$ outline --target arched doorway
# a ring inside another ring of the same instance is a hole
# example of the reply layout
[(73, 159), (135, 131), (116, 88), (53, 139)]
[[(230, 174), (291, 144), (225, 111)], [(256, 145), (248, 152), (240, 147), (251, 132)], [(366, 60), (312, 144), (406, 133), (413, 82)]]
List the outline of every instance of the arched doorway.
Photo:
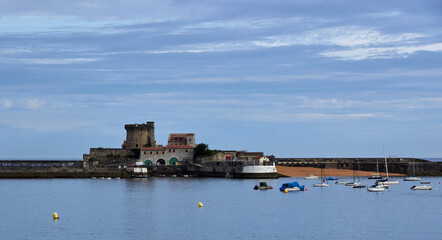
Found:
[(152, 161), (151, 160), (147, 160), (143, 162), (145, 163), (143, 164), (148, 165), (153, 165)]
[(160, 159), (156, 161), (156, 165), (165, 165), (166, 163), (167, 162), (163, 159)]
[(172, 165), (177, 165), (178, 163), (178, 159), (174, 157), (173, 157), (169, 160), (169, 164)]

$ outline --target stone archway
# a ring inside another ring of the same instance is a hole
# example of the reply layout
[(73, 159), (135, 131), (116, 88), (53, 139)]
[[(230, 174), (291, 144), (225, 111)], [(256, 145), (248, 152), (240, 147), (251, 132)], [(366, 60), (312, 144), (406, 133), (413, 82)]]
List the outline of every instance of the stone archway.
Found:
[(169, 164), (172, 165), (177, 165), (178, 163), (178, 159), (176, 157), (172, 157), (169, 161)]
[(145, 160), (144, 163), (146, 165), (153, 165), (153, 162), (150, 160)]
[(156, 165), (165, 165), (166, 163), (167, 162), (163, 159), (159, 159), (156, 161)]

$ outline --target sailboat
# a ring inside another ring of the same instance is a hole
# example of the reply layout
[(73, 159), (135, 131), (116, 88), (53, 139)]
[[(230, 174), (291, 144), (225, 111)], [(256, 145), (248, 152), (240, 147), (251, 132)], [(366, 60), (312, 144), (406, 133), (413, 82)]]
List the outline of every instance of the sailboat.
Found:
[(358, 160), (358, 174), (357, 179), (358, 177), (358, 182), (353, 185), (352, 188), (363, 188), (367, 187), (365, 185), (361, 183), (360, 178), (360, 167), (359, 158)]
[(355, 180), (356, 176), (354, 175), (356, 175), (355, 170), (354, 163), (353, 166), (353, 180), (352, 182), (348, 182), (343, 185), (346, 186), (352, 186), (356, 185), (356, 181)]
[(383, 186), (375, 184), (376, 185), (373, 185), (369, 187), (367, 187), (367, 191), (372, 192), (382, 192), (386, 189)]
[[(329, 187), (330, 185), (329, 186), (328, 182), (326, 178), (323, 168), (321, 168), (321, 182), (318, 184), (314, 184), (311, 186), (316, 187)], [(327, 183), (325, 183), (326, 181), (327, 181)], [(325, 167), (325, 163), (324, 166)]]
[[(356, 170), (353, 166), (353, 182), (349, 182), (344, 184), (346, 186), (352, 186), (354, 188), (364, 188), (365, 186), (365, 185), (361, 183), (359, 176), (359, 171), (358, 173), (358, 177), (357, 175), (358, 181), (357, 183), (356, 180)], [(358, 161), (358, 168), (360, 172), (360, 168), (359, 159)]]
[(415, 176), (415, 163), (413, 158), (413, 174), (412, 176), (408, 176), (403, 179), (405, 181), (418, 181), (422, 180), (420, 178)]
[(388, 171), (388, 167), (386, 155), (385, 151), (385, 147), (383, 144), (384, 155), (385, 163), (386, 173), (386, 177), (387, 175), (386, 179), (384, 179), (376, 181), (376, 182), (379, 186), (380, 184), (387, 185), (394, 185), (400, 183), (397, 181), (393, 181), (389, 179)]
[(379, 167), (378, 160), (376, 157), (376, 163), (377, 163), (376, 165), (377, 169), (377, 173), (372, 175), (373, 176), (369, 176), (368, 179), (382, 179), (382, 178), (379, 173)]

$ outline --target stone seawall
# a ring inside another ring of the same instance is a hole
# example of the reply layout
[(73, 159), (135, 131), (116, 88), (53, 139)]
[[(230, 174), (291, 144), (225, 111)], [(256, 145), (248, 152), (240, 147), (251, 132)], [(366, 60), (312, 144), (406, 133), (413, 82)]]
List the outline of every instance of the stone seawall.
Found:
[[(378, 167), (380, 172), (385, 172), (385, 158), (276, 158), (277, 163), (276, 164), (280, 166), (303, 167), (312, 167), (319, 168), (324, 167), (330, 169), (347, 169), (349, 170), (358, 169), (358, 162), (361, 171), (371, 171), (376, 172)], [(414, 165), (415, 175), (420, 176), (442, 176), (442, 162), (431, 162), (426, 160), (413, 158), (388, 158), (388, 171), (392, 173), (398, 173), (408, 175), (413, 175), (413, 167)]]

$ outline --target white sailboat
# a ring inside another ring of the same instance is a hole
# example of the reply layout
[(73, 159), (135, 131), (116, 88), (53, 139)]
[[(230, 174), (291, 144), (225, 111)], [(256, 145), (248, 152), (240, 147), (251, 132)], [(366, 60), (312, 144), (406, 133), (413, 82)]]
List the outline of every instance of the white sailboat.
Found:
[(419, 181), (422, 179), (420, 178), (415, 176), (415, 165), (414, 158), (412, 163), (413, 165), (413, 175), (411, 176), (406, 177), (402, 180), (407, 181)]
[(379, 173), (379, 167), (378, 158), (376, 158), (376, 162), (377, 172), (376, 174), (372, 174), (372, 176), (369, 176), (368, 179), (382, 179), (382, 178)]
[(324, 183), (327, 181), (324, 173), (323, 168), (321, 168), (321, 182), (318, 184), (314, 184), (311, 186), (316, 187), (328, 187), (331, 186), (327, 183)]
[(360, 178), (360, 167), (359, 158), (358, 160), (358, 172), (357, 179), (358, 177), (358, 182), (353, 185), (352, 188), (363, 188), (367, 187), (365, 185), (361, 183)]
[(367, 191), (372, 192), (382, 192), (386, 189), (382, 186), (378, 185), (372, 185), (372, 186), (367, 188)]
[(399, 183), (398, 181), (394, 181), (389, 179), (388, 168), (387, 160), (385, 151), (385, 147), (383, 144), (384, 155), (385, 163), (386, 173), (386, 177), (387, 175), (386, 179), (377, 181), (378, 182), (382, 182), (382, 184), (387, 185), (395, 185)]

